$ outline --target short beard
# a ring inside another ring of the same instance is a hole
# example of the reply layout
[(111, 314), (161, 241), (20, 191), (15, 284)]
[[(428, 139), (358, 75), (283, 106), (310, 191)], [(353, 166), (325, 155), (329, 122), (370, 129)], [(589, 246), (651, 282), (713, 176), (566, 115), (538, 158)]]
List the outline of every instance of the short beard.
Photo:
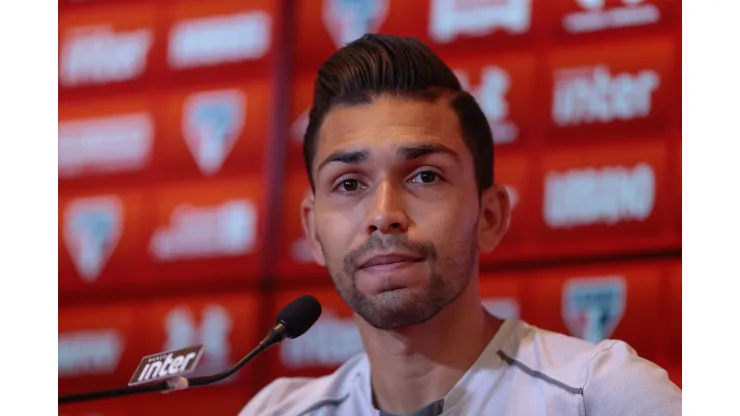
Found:
[[(364, 244), (344, 257), (342, 271), (329, 270), (331, 276), (339, 295), (350, 308), (370, 325), (381, 330), (394, 330), (427, 322), (438, 314), (448, 305), (454, 302), (466, 289), (473, 274), (473, 269), (477, 263), (477, 250), (474, 232), (470, 232), (467, 239), (451, 245), (454, 249), (438, 257), (437, 251), (433, 244), (410, 242), (405, 236), (389, 235), (382, 238), (375, 235)], [(357, 289), (355, 279), (358, 259), (371, 252), (391, 248), (396, 248), (423, 256), (427, 265), (430, 278), (428, 285), (420, 290), (403, 289), (383, 293), (371, 298)]]

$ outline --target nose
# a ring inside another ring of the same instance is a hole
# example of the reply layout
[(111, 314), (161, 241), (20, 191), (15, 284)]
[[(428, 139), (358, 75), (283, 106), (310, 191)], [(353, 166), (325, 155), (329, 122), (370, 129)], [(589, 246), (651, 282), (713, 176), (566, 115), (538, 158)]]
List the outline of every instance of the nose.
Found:
[(404, 209), (402, 195), (392, 184), (387, 181), (383, 181), (378, 186), (372, 198), (372, 205), (367, 223), (367, 230), (369, 235), (378, 232), (382, 234), (400, 234), (408, 232), (409, 220)]

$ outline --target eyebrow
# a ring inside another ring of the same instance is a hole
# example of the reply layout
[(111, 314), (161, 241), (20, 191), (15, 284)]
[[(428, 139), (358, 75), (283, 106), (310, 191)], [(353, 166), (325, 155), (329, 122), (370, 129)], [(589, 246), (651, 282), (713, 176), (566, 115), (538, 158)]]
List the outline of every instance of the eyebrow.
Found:
[[(401, 159), (408, 160), (417, 159), (427, 155), (440, 153), (449, 155), (459, 161), (459, 155), (451, 149), (441, 144), (433, 143), (435, 144), (424, 144), (415, 146), (398, 148), (397, 154)], [(356, 165), (365, 162), (370, 156), (370, 151), (363, 149), (362, 150), (344, 151), (334, 152), (319, 164), (317, 171), (319, 171), (329, 163), (337, 162)]]
[(369, 151), (365, 150), (357, 150), (353, 151), (339, 151), (333, 153), (323, 161), (322, 161), (317, 170), (319, 171), (328, 164), (335, 162), (340, 162), (346, 164), (360, 164), (365, 161), (369, 158)]
[(441, 153), (449, 155), (453, 157), (457, 160), (459, 160), (459, 155), (451, 149), (441, 144), (435, 143), (431, 144), (424, 144), (411, 147), (404, 147), (399, 149), (397, 153), (404, 159), (409, 160), (415, 159), (432, 154)]

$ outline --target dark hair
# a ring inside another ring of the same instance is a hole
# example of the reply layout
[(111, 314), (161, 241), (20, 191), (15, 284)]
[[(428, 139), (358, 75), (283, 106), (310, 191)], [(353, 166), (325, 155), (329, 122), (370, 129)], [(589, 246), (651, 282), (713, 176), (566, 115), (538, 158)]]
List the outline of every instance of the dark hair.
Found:
[(388, 94), (429, 101), (434, 101), (448, 94), (450, 105), (458, 117), (464, 140), (473, 157), (477, 184), (479, 192), (493, 185), (493, 140), (489, 123), (473, 96), (462, 89), (459, 81), (452, 70), (428, 47), (415, 38), (380, 34), (367, 34), (341, 48), (325, 61), (319, 70), (314, 90), (314, 97), (303, 145), (304, 159), (311, 187), (315, 190), (312, 168), (317, 146), (317, 136), (325, 116), (335, 105), (349, 105), (372, 102), (374, 98), (382, 94)]

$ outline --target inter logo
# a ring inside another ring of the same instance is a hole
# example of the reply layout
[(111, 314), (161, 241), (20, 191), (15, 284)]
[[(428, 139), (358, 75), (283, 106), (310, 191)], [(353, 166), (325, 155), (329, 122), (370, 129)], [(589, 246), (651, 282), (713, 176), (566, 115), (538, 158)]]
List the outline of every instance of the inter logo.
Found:
[(192, 372), (196, 367), (203, 352), (203, 345), (202, 345), (159, 353), (143, 357), (133, 376), (129, 382), (129, 386), (137, 385), (170, 378), (183, 375)]

